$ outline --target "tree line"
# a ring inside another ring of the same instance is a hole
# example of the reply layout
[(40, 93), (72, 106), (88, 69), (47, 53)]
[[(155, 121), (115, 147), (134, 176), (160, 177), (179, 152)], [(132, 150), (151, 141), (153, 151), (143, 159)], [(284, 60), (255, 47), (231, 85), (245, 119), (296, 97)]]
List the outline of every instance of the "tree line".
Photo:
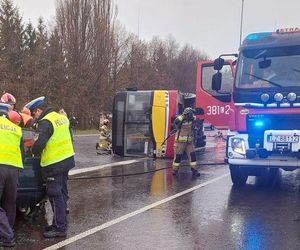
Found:
[(206, 58), (205, 54), (187, 44), (182, 46), (171, 36), (164, 40), (158, 37), (154, 37), (148, 42), (127, 31), (117, 18), (118, 9), (113, 0), (59, 0), (56, 4), (55, 22), (52, 28), (47, 27), (42, 17), (38, 19), (38, 23), (35, 28), (31, 22), (25, 23), (18, 9), (12, 0), (1, 0), (0, 5), (0, 91), (12, 93), (17, 99), (17, 107), (21, 108), (25, 103), (39, 96), (45, 95), (48, 103), (55, 108), (64, 108), (68, 114), (73, 115), (78, 119), (80, 128), (89, 128), (95, 126), (101, 111), (110, 112), (115, 92), (133, 86), (141, 90), (164, 89), (175, 89), (185, 92), (195, 92), (196, 70), (196, 62)]

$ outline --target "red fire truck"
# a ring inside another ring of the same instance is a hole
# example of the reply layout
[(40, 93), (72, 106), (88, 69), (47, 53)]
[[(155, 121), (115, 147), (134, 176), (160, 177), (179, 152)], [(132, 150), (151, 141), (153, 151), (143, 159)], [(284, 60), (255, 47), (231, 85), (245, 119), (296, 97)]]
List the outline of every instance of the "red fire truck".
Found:
[(266, 181), (272, 181), (280, 168), (290, 171), (300, 168), (300, 36), (299, 29), (282, 29), (275, 32), (255, 33), (247, 36), (240, 47), (238, 55), (234, 55), (237, 59), (225, 60), (227, 55), (222, 55), (213, 62), (199, 62), (197, 67), (196, 106), (204, 108), (204, 119), (218, 128), (229, 127), (226, 147), (226, 156), (225, 161), (229, 164), (232, 181), (234, 185), (245, 185), (248, 176), (264, 176)]

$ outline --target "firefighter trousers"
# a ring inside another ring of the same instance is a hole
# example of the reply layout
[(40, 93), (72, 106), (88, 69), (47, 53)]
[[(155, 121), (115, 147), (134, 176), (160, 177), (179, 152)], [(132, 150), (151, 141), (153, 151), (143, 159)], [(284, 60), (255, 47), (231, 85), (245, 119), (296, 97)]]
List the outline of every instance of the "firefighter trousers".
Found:
[(181, 161), (182, 156), (184, 153), (184, 151), (187, 155), (191, 166), (191, 168), (195, 169), (197, 164), (195, 150), (193, 142), (175, 142), (174, 145), (174, 152), (173, 169), (176, 170), (178, 169)]

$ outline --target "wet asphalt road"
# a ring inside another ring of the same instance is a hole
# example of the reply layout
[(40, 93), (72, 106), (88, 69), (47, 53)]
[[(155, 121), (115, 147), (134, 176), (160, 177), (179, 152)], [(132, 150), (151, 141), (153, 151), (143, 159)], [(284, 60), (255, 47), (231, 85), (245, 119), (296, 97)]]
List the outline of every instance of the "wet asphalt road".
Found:
[[(139, 159), (140, 161), (132, 164), (107, 167), (98, 171), (79, 174), (69, 178), (120, 175), (128, 175), (123, 177), (76, 180), (69, 180), (70, 202), (70, 213), (68, 217), (69, 228), (67, 238), (71, 241), (62, 249), (300, 249), (300, 195), (299, 191), (300, 175), (299, 170), (292, 173), (282, 172), (273, 186), (269, 187), (262, 186), (259, 180), (250, 177), (247, 185), (242, 188), (233, 188), (231, 182), (227, 165), (202, 165), (214, 162), (221, 163), (224, 156), (224, 144), (221, 139), (210, 137), (207, 150), (198, 154), (199, 169), (202, 175), (196, 179), (191, 176), (190, 169), (186, 166), (181, 167), (179, 177), (173, 178), (171, 168), (172, 160), (163, 160)], [(15, 230), (17, 243), (16, 249), (41, 249), (51, 246), (55, 249), (57, 243), (65, 238), (45, 240), (41, 234), (46, 223), (43, 212), (34, 219), (25, 220), (20, 216), (17, 221)], [(94, 147), (97, 140), (96, 136), (75, 137), (75, 145), (77, 169), (81, 169), (130, 159), (126, 158), (107, 156), (99, 156), (95, 154)], [(192, 187), (198, 187), (192, 191), (177, 197), (172, 196)], [(80, 239), (73, 238), (84, 232), (88, 235)], [(162, 200), (161, 204), (147, 208), (151, 204)], [(138, 175), (131, 174), (153, 171), (152, 172)], [(154, 172), (162, 167), (167, 169)], [(133, 212), (129, 217), (121, 217)], [(96, 228), (94, 233), (88, 230)], [(163, 199), (173, 197), (168, 201)], [(145, 211), (138, 210), (146, 207)], [(117, 221), (120, 217), (122, 221)]]

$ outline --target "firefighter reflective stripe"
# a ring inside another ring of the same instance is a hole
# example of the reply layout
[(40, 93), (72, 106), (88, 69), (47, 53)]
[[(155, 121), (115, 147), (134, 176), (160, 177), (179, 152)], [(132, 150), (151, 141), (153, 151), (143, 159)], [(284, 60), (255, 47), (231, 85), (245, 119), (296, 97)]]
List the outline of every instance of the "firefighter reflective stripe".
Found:
[(190, 164), (192, 168), (195, 168), (197, 164), (197, 162), (195, 162), (191, 161)]
[(108, 128), (107, 126), (103, 125), (102, 125), (99, 130), (100, 132), (100, 139), (104, 139), (103, 140), (107, 139), (109, 135)]
[(173, 170), (177, 170), (179, 168), (180, 164), (180, 162), (178, 163), (174, 161), (173, 160), (172, 168), (173, 166)]
[(21, 142), (22, 134), (21, 128), (14, 124), (4, 117), (0, 117), (0, 164), (1, 164), (7, 165), (19, 168), (23, 168), (22, 158), (20, 146)]
[[(182, 142), (193, 142), (193, 121), (187, 121), (183, 120), (183, 121), (179, 126), (177, 133), (176, 131), (175, 141)], [(175, 118), (178, 119), (178, 118), (179, 117)]]
[(51, 112), (45, 116), (42, 120), (48, 120), (52, 124), (54, 129), (53, 134), (48, 141), (45, 148), (42, 153), (41, 158), (41, 166), (46, 167), (52, 164), (59, 162), (68, 158), (74, 155), (74, 151), (70, 133), (69, 128), (69, 121), (67, 117), (59, 114), (55, 112)]
[(183, 121), (184, 117), (183, 115), (179, 115), (176, 119), (178, 119), (178, 121)]
[(176, 139), (176, 141), (181, 142), (193, 142), (193, 137), (189, 136), (178, 136)]

